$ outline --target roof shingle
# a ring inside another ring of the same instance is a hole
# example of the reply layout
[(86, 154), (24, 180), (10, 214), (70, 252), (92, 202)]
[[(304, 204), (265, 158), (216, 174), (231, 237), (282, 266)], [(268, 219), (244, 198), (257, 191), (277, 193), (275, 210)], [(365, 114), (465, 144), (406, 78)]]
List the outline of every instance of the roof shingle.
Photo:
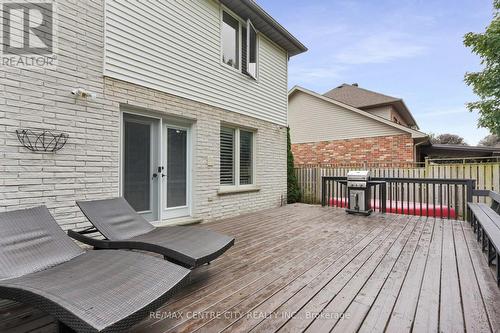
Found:
[(324, 94), (325, 97), (331, 98), (354, 107), (359, 108), (371, 106), (396, 102), (401, 100), (401, 99), (389, 96), (368, 90), (359, 87), (355, 85), (343, 84), (342, 85), (331, 90)]
[(393, 105), (406, 122), (408, 126), (418, 128), (416, 121), (410, 111), (404, 103), (403, 99), (390, 96), (361, 88), (356, 84), (349, 85), (344, 83), (344, 84), (329, 91), (322, 96), (338, 101), (356, 108), (366, 110), (377, 106), (388, 105)]

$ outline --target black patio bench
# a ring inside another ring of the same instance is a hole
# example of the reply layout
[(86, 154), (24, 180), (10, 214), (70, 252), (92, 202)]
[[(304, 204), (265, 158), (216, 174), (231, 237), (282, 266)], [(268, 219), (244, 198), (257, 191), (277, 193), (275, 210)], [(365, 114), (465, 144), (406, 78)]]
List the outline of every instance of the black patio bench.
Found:
[(172, 263), (144, 254), (128, 251), (83, 251), (59, 226), (45, 206), (36, 208), (0, 213), (0, 298), (16, 301), (39, 309), (55, 318), (59, 324), (59, 332), (123, 332), (161, 306), (176, 291), (188, 282), (190, 270)]
[(488, 264), (491, 265), (495, 262), (496, 266), (497, 283), (500, 287), (500, 208), (500, 194), (489, 190), (487, 193), (492, 202), (491, 206), (484, 203), (475, 203), (469, 202), (468, 206), (471, 212), (471, 222), (473, 229), (477, 234), (477, 240), (481, 242), (483, 252), (487, 250)]

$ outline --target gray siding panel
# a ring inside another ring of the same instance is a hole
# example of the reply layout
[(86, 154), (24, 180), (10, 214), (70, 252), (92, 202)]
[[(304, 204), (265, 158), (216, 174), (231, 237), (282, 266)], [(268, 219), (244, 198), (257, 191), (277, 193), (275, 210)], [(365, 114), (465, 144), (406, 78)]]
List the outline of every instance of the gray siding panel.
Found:
[(104, 75), (166, 92), (193, 100), (283, 125), (287, 123), (287, 72), (288, 60), (286, 52), (263, 36), (259, 35), (259, 63), (258, 82), (220, 63), (220, 4), (212, 0), (186, 1), (167, 0), (162, 2), (156, 1), (108, 0), (106, 6), (107, 21), (105, 43), (105, 60)]
[(381, 106), (383, 107), (378, 107), (367, 109), (364, 110), (374, 115), (376, 115), (388, 120), (392, 121), (392, 117), (391, 119), (393, 107), (391, 106)]
[(369, 137), (404, 134), (406, 132), (356, 113), (352, 111), (299, 91), (294, 93), (290, 98), (289, 103), (289, 113), (288, 118), (292, 143), (301, 143), (327, 141)]

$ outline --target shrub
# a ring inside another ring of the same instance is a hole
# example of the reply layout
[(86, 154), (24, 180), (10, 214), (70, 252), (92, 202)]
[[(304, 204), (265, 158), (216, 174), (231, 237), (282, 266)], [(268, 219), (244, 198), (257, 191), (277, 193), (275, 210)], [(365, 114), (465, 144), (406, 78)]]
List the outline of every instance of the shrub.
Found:
[(290, 128), (287, 128), (287, 202), (290, 203), (300, 202), (301, 196), (298, 184), (297, 178), (294, 171), (294, 158), (291, 149)]

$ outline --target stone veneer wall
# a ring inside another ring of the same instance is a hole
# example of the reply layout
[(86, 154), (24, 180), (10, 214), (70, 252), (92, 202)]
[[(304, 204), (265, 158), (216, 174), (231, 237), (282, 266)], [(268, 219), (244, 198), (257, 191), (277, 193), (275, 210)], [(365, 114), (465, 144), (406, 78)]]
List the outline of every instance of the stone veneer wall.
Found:
[(366, 162), (369, 163), (405, 163), (414, 161), (414, 145), (413, 140), (410, 135), (402, 135), (361, 138), (310, 143), (293, 144), (292, 149), (294, 156), (295, 165), (330, 164), (357, 164)]

